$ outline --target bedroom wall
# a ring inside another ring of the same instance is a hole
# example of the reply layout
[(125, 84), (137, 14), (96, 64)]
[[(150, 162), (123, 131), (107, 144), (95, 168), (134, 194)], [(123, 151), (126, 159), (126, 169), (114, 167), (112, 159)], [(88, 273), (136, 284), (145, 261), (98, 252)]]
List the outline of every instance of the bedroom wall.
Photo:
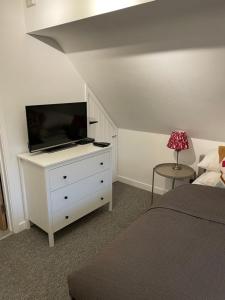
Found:
[(75, 71), (73, 66), (65, 55), (51, 47), (25, 34), (26, 30), (24, 21), (23, 0), (0, 0), (0, 34), (1, 38), (0, 55), (0, 133), (3, 140), (5, 156), (6, 169), (8, 174), (10, 194), (10, 201), (13, 219), (14, 230), (18, 231), (24, 228), (24, 215), (17, 160), (16, 155), (21, 152), (27, 151), (27, 140), (25, 120), (25, 105), (34, 104), (80, 101), (84, 100), (84, 82)]
[[(152, 170), (154, 166), (160, 163), (171, 162), (175, 162), (175, 152), (166, 147), (170, 135), (149, 133), (145, 132), (122, 129), (119, 129), (118, 136), (118, 180), (122, 182), (136, 186), (147, 190), (151, 190), (152, 184)], [(193, 138), (189, 137), (190, 149), (180, 152), (180, 162), (190, 165), (197, 171), (197, 164), (201, 154), (206, 154), (213, 149), (217, 149), (219, 145), (225, 145), (225, 140), (220, 142)], [(171, 188), (171, 180), (168, 180), (156, 175), (155, 180), (155, 192), (162, 194), (167, 190)]]

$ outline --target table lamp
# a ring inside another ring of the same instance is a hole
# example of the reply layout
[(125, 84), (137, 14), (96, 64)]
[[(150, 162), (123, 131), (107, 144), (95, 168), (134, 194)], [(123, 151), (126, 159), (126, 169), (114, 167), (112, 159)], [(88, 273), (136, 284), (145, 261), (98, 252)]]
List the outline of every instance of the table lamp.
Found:
[(174, 170), (181, 170), (181, 166), (180, 166), (178, 161), (179, 157), (179, 152), (183, 150), (189, 149), (189, 145), (187, 135), (188, 134), (184, 131), (173, 131), (170, 136), (167, 146), (167, 147), (176, 151), (177, 153), (177, 159), (175, 167), (174, 165)]

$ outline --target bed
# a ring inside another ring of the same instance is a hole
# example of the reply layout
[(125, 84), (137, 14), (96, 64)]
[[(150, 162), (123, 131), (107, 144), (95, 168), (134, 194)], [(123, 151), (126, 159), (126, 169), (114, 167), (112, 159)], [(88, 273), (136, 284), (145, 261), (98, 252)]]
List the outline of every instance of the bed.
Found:
[(68, 279), (69, 291), (72, 299), (79, 300), (164, 300), (193, 300), (225, 300), (225, 189), (196, 185), (187, 184), (181, 186), (161, 197), (157, 203), (126, 230), (88, 266), (70, 275)]

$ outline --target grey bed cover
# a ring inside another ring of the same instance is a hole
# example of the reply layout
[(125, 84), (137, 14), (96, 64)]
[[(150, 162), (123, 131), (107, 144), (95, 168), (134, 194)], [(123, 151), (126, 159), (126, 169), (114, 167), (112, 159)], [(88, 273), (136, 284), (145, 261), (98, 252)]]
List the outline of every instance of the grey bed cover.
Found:
[(68, 279), (70, 295), (77, 300), (163, 300), (170, 300), (174, 299), (181, 300), (225, 300), (225, 189), (214, 188), (204, 186), (187, 184), (167, 193), (147, 212), (136, 221), (99, 255), (95, 259), (92, 264), (72, 274)]

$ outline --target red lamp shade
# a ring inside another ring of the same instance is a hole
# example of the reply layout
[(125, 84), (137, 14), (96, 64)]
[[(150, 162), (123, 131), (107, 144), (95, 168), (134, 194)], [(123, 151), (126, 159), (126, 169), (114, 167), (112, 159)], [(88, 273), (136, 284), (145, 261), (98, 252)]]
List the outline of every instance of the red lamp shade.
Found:
[(179, 151), (189, 149), (189, 145), (187, 135), (188, 134), (184, 131), (174, 131), (172, 132), (167, 145), (168, 148), (173, 149), (177, 151)]

